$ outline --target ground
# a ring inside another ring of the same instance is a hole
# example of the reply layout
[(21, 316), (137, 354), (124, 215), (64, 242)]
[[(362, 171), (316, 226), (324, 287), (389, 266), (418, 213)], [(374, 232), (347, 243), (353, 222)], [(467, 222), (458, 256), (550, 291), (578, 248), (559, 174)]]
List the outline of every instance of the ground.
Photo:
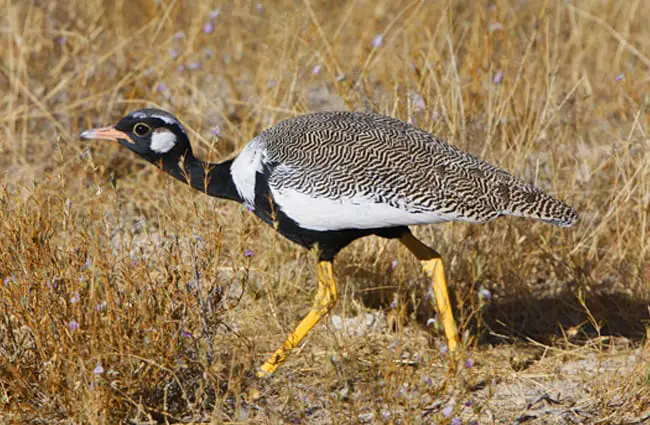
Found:
[[(0, 202), (0, 423), (97, 424), (205, 423), (564, 424), (638, 424), (650, 421), (650, 252), (648, 217), (650, 209), (650, 9), (641, 1), (349, 1), (208, 2), (171, 0), (41, 2), (0, 0)], [(256, 379), (255, 371), (309, 309), (315, 291), (316, 255), (286, 242), (240, 205), (203, 196), (165, 175), (115, 143), (79, 141), (83, 129), (115, 123), (124, 113), (143, 106), (161, 107), (178, 115), (188, 128), (196, 152), (213, 163), (230, 157), (262, 130), (284, 118), (308, 111), (333, 109), (372, 110), (405, 119), (533, 183), (576, 208), (582, 216), (577, 226), (567, 229), (510, 217), (484, 225), (452, 223), (414, 228), (416, 235), (442, 253), (464, 344), (458, 353), (446, 352), (425, 278), (416, 260), (395, 242), (366, 237), (343, 251), (334, 265), (342, 296), (336, 308), (269, 380)]]

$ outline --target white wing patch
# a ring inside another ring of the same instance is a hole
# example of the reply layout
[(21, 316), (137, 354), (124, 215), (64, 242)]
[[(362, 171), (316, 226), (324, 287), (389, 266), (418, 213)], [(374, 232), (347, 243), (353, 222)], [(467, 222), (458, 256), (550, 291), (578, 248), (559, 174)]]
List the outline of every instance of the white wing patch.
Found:
[(169, 152), (175, 146), (176, 142), (176, 136), (171, 131), (166, 130), (162, 131), (157, 131), (152, 134), (151, 141), (151, 150), (157, 153), (162, 154)]
[(257, 172), (261, 172), (263, 168), (263, 164), (266, 159), (266, 148), (264, 143), (258, 138), (253, 138), (244, 148), (233, 162), (230, 170), (233, 181), (238, 192), (245, 202), (247, 206), (254, 207), (255, 191), (255, 181)]
[(321, 231), (349, 229), (368, 229), (395, 226), (438, 223), (447, 221), (460, 220), (467, 221), (457, 216), (432, 212), (424, 213), (413, 213), (381, 203), (377, 203), (371, 200), (363, 198), (357, 198), (336, 200), (324, 198), (315, 198), (292, 189), (275, 190), (270, 188), (275, 201), (284, 213), (304, 228)]

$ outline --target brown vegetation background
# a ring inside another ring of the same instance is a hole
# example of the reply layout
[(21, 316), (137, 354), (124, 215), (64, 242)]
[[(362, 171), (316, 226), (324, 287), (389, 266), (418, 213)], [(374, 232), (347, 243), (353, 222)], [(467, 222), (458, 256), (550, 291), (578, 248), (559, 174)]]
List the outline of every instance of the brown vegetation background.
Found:
[[(650, 5), (644, 0), (347, 1), (71, 1), (0, 0), (0, 423), (112, 424), (117, 423), (438, 423), (642, 423), (650, 418), (649, 282), (650, 138)], [(239, 205), (205, 197), (166, 176), (116, 144), (78, 141), (79, 132), (90, 127), (112, 124), (127, 112), (143, 106), (162, 107), (181, 117), (200, 156), (216, 162), (229, 157), (264, 128), (301, 112), (330, 109), (373, 110), (405, 119), (534, 183), (577, 208), (582, 216), (577, 228), (563, 229), (518, 219), (504, 219), (482, 226), (454, 223), (416, 228), (416, 233), (444, 255), (466, 347), (456, 360), (441, 350), (442, 338), (418, 263), (393, 242), (370, 238), (355, 243), (340, 255), (335, 266), (343, 297), (337, 307), (269, 381), (254, 379), (254, 369), (284, 338), (311, 305), (315, 284), (315, 256), (283, 240)]]

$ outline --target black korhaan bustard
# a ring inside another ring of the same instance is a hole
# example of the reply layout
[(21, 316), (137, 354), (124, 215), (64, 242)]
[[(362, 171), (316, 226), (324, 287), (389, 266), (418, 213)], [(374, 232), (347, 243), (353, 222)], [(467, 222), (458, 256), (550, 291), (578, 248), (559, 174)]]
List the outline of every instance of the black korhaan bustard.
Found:
[(81, 138), (115, 140), (178, 179), (209, 195), (233, 200), (247, 205), (265, 222), (273, 225), (283, 236), (307, 248), (317, 246), (320, 257), (318, 268), (318, 290), (314, 306), (282, 346), (261, 366), (260, 377), (272, 373), (337, 301), (337, 290), (332, 269), (332, 261), (336, 254), (355, 239), (369, 235), (398, 239), (420, 260), (424, 270), (431, 278), (438, 308), (450, 350), (456, 349), (458, 342), (457, 332), (449, 300), (441, 256), (414, 237), (409, 230), (409, 225), (456, 221), (482, 223), (506, 214), (536, 219), (562, 226), (571, 226), (579, 218), (575, 210), (531, 185), (401, 120), (372, 113), (348, 112), (321, 112), (304, 115), (282, 121), (251, 140), (235, 158), (218, 164), (205, 163), (194, 156), (185, 129), (173, 115), (158, 109), (142, 109), (127, 115), (115, 126), (84, 131)]

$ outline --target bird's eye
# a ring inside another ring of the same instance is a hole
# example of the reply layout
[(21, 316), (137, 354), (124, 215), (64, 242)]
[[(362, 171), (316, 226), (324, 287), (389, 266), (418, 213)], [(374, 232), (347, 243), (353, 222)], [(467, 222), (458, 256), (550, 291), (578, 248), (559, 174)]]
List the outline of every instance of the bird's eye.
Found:
[(138, 123), (134, 125), (133, 129), (133, 133), (139, 137), (143, 137), (147, 135), (151, 130), (150, 126), (144, 123)]

